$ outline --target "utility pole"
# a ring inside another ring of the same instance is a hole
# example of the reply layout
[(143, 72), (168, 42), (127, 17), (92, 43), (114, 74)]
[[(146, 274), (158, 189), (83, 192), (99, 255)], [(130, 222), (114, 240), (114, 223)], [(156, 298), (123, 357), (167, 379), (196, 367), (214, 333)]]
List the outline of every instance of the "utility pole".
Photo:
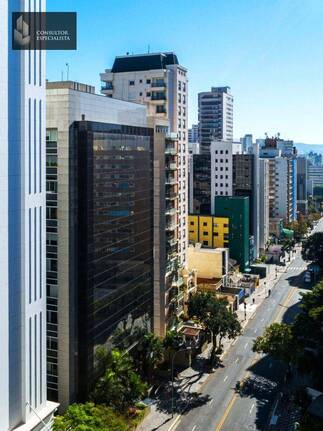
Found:
[(66, 63), (67, 73), (67, 81), (69, 81), (69, 63)]

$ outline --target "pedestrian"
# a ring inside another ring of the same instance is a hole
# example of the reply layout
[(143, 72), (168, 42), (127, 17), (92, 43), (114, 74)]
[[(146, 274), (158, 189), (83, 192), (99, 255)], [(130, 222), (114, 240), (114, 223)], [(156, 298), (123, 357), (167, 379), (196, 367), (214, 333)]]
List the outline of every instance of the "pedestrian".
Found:
[(271, 289), (269, 289), (268, 292), (268, 296), (272, 295), (271, 294)]
[(252, 299), (253, 304), (255, 304), (255, 298)]

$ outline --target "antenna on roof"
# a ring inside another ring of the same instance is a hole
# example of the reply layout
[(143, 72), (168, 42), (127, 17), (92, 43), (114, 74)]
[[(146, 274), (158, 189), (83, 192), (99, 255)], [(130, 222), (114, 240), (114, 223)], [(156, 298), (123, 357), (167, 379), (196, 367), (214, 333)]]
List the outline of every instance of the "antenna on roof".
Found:
[(61, 74), (61, 81), (64, 81), (64, 72), (62, 69)]
[(126, 55), (129, 56), (129, 52), (126, 52)]
[(148, 44), (148, 55), (150, 52), (150, 44)]

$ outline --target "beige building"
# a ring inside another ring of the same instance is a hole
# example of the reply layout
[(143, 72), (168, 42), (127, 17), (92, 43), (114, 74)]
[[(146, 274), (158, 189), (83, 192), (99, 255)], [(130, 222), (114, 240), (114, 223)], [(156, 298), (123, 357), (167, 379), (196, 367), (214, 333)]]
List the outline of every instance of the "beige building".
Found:
[(229, 253), (228, 249), (224, 248), (217, 248), (213, 249), (207, 248), (202, 248), (200, 243), (195, 245), (190, 245), (188, 248), (188, 266), (190, 270), (196, 271), (197, 276), (197, 280), (205, 279), (209, 280), (216, 279), (221, 280), (228, 272), (228, 265)]
[(101, 93), (108, 97), (146, 104), (148, 111), (148, 115), (169, 120), (170, 132), (177, 134), (178, 138), (178, 189), (179, 193), (178, 208), (178, 251), (181, 264), (185, 265), (187, 258), (187, 247), (188, 243), (187, 226), (188, 202), (188, 150), (187, 143), (188, 139), (187, 108), (188, 91), (187, 70), (179, 64), (177, 56), (171, 52), (120, 56), (116, 57), (113, 66), (100, 75), (102, 83)]

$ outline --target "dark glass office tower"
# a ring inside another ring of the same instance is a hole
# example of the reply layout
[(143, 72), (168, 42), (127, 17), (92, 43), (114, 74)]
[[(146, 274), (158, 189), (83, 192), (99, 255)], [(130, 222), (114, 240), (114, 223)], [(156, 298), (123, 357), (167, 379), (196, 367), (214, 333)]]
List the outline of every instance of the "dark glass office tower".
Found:
[(118, 329), (122, 330), (126, 336), (131, 329), (139, 325), (151, 326), (153, 303), (153, 129), (82, 121), (73, 123), (70, 136), (71, 150), (75, 152), (75, 157), (71, 157), (70, 176), (70, 209), (75, 225), (74, 247), (75, 255), (76, 298), (78, 310), (78, 347), (79, 365), (78, 369), (79, 391), (81, 399), (87, 394), (94, 376), (94, 358), (96, 346), (103, 345), (111, 346), (112, 338)]
[(211, 158), (210, 154), (200, 154), (196, 155), (193, 155), (193, 173), (192, 171), (193, 179), (193, 214), (210, 215), (211, 213)]

